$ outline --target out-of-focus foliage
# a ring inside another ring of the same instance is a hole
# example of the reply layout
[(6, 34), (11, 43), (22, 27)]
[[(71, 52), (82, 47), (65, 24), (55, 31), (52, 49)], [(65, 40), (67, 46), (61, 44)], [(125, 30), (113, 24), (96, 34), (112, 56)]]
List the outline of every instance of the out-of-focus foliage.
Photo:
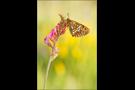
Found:
[(68, 27), (66, 30), (65, 34), (64, 34), (59, 38), (58, 42), (57, 47), (59, 47), (58, 57), (52, 61), (50, 67), (47, 80), (46, 89), (97, 89), (97, 1), (37, 1), (37, 89), (43, 89), (44, 85), (45, 76), (48, 62), (50, 57), (51, 49), (51, 48), (44, 43), (44, 39), (50, 32), (60, 21), (61, 20), (58, 14), (61, 14), (67, 17), (67, 13), (69, 13), (69, 17), (70, 19), (78, 22), (84, 25), (90, 29), (90, 33), (87, 35), (83, 37), (77, 38), (72, 37), (70, 33)]

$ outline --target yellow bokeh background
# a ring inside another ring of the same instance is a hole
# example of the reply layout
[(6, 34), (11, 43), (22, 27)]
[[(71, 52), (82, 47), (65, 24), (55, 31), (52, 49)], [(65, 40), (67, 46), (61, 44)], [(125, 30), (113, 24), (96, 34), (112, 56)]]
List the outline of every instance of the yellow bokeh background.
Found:
[[(51, 48), (44, 43), (44, 39), (50, 32), (60, 21), (61, 19), (58, 14), (62, 14), (63, 15), (67, 18), (67, 13), (69, 13), (69, 17), (70, 19), (78, 22), (84, 25), (90, 29), (90, 33), (85, 36), (77, 38), (73, 37), (70, 33), (68, 28), (66, 28), (66, 30), (65, 34), (61, 35), (56, 46), (59, 47), (58, 57), (51, 62), (48, 74), (46, 89), (97, 89), (97, 2), (96, 0), (92, 0), (90, 1), (37, 1), (37, 89), (43, 89), (44, 85), (45, 76), (50, 56), (49, 56), (51, 52)], [(50, 41), (52, 44), (54, 43)]]

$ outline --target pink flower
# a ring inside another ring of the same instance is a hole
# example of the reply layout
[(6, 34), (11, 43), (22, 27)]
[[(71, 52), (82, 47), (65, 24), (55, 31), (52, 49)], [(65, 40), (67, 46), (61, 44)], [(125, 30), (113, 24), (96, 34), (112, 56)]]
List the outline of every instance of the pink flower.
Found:
[(47, 45), (52, 47), (52, 45), (49, 41), (49, 38), (47, 36), (44, 40), (44, 43), (48, 44)]
[(57, 28), (60, 29), (60, 24), (58, 22)]
[(57, 25), (54, 29), (54, 33), (56, 37), (57, 35)]
[[(56, 39), (57, 41), (59, 37), (59, 33), (61, 35), (65, 33), (66, 25), (65, 19), (64, 21), (62, 21), (59, 23), (57, 25), (54, 29), (52, 29), (48, 36), (48, 38), (47, 36), (44, 40), (44, 43), (48, 44), (47, 45), (52, 47), (52, 45), (49, 41), (49, 39), (53, 42), (55, 43)], [(54, 48), (57, 49), (53, 51), (55, 52), (58, 52), (59, 50), (59, 48)], [(61, 18), (62, 20), (63, 18), (63, 16), (59, 14)], [(60, 26), (60, 24), (61, 24), (61, 25)]]
[(61, 35), (65, 33), (65, 29), (59, 34)]
[(65, 29), (66, 27), (66, 23), (64, 27)]
[(54, 34), (54, 29), (52, 29), (48, 36), (49, 39), (54, 42), (54, 36), (53, 38)]

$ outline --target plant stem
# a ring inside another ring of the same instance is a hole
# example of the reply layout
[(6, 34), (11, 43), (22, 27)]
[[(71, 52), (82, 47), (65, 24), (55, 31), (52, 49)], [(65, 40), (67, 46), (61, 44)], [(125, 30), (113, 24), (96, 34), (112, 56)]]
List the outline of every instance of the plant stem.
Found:
[(45, 90), (47, 79), (49, 69), (51, 61), (51, 57), (50, 57), (47, 68), (45, 79), (44, 90)]
[(45, 79), (44, 90), (45, 90), (47, 79), (49, 69), (51, 61), (52, 61), (52, 57), (51, 56), (54, 50), (57, 43), (57, 41), (55, 41), (53, 45), (52, 51), (50, 55), (50, 57), (47, 68)]

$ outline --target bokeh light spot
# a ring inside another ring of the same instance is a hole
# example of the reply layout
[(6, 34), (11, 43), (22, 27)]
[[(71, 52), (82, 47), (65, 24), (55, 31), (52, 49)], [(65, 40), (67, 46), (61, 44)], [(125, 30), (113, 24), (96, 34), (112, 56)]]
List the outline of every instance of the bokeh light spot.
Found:
[(54, 63), (55, 72), (59, 75), (63, 75), (65, 72), (65, 67), (63, 62), (61, 61), (56, 61), (55, 65)]

